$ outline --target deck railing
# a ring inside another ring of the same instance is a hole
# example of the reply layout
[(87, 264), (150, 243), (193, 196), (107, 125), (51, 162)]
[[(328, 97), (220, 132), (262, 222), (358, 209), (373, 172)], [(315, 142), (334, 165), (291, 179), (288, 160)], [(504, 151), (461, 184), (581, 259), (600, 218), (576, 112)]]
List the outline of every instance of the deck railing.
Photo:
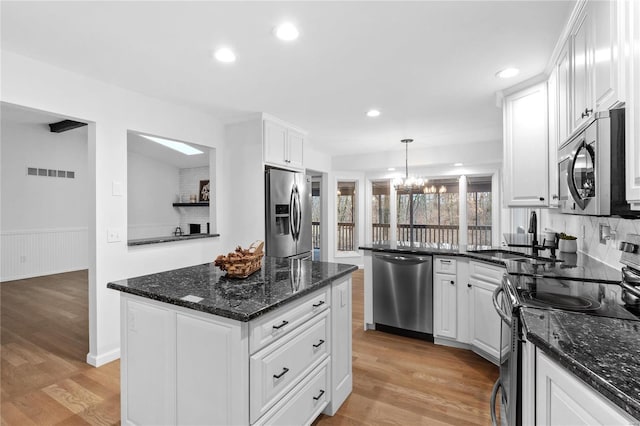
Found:
[(354, 251), (354, 231), (355, 223), (342, 222), (338, 222), (337, 239), (337, 251)]
[[(413, 225), (413, 233), (409, 224), (397, 224), (397, 241), (410, 241), (422, 243), (445, 243), (455, 245), (459, 244), (459, 225)], [(491, 233), (492, 227), (489, 225), (470, 225), (468, 228), (468, 244), (479, 245), (491, 245)], [(390, 229), (390, 224), (372, 224), (372, 241), (389, 241), (390, 237), (389, 233)]]
[(314, 249), (319, 249), (320, 247), (320, 222), (312, 222), (312, 244)]

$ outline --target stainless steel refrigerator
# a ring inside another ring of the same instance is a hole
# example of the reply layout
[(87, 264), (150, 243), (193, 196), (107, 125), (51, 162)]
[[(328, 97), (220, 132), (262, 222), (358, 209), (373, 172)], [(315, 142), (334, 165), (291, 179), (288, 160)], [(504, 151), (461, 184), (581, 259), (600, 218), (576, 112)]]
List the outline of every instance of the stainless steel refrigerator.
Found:
[(266, 227), (266, 256), (311, 258), (312, 243), (311, 198), (311, 178), (302, 174), (268, 167), (265, 171)]

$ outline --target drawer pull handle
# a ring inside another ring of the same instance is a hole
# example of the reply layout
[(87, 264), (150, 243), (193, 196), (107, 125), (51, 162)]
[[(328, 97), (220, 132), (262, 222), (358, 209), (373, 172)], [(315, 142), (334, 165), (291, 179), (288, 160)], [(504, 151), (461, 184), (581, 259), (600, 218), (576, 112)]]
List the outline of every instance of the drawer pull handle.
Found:
[(279, 379), (285, 375), (289, 370), (288, 368), (284, 367), (282, 372), (280, 374), (276, 375), (274, 373), (273, 377), (276, 379)]
[(323, 343), (324, 345), (325, 341), (321, 339), (319, 342), (320, 343), (314, 344), (313, 345), (314, 348), (319, 348)]
[(325, 392), (324, 390), (320, 390), (320, 393), (316, 396), (312, 398), (317, 401), (323, 396)]
[(283, 327), (289, 323), (288, 321), (284, 320), (283, 320), (281, 324), (276, 326), (276, 325), (272, 326), (274, 327), (272, 328), (277, 330)]
[(441, 258), (440, 262), (442, 263), (449, 264), (452, 262), (449, 260), (443, 260)]
[(323, 300), (322, 300), (317, 303), (312, 305), (314, 309), (315, 308), (316, 308), (323, 305), (324, 303), (325, 305), (325, 301)]

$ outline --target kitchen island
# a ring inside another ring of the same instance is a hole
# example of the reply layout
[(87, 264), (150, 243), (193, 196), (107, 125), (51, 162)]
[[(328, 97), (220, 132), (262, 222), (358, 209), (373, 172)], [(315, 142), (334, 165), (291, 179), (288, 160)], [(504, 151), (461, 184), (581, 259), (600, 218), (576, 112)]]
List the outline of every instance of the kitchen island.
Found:
[(261, 270), (244, 280), (229, 279), (211, 263), (108, 283), (108, 288), (121, 291), (121, 417), (122, 424), (308, 424), (322, 412), (333, 415), (351, 392), (351, 273), (358, 268), (350, 265), (272, 258), (266, 257)]

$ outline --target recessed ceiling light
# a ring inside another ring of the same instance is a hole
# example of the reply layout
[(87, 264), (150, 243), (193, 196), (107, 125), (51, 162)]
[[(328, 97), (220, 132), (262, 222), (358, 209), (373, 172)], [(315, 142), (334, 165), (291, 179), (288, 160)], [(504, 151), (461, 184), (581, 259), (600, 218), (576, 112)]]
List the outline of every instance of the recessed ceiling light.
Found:
[(276, 27), (275, 31), (275, 35), (281, 40), (286, 41), (292, 41), (298, 38), (299, 32), (297, 28), (290, 22), (286, 22)]
[(397, 170), (393, 167), (391, 167), (386, 170), (390, 171), (394, 171)]
[(181, 142), (166, 139), (158, 137), (143, 135), (139, 135), (147, 139), (179, 152), (186, 155), (193, 155), (202, 154), (203, 152), (191, 146)]
[(375, 109), (371, 109), (365, 114), (369, 117), (378, 117), (380, 115), (380, 111)]
[(454, 163), (454, 166), (457, 167), (463, 166), (463, 163)]
[(496, 76), (504, 79), (513, 77), (519, 74), (519, 70), (516, 68), (507, 68), (505, 69), (500, 71), (496, 73)]
[(228, 63), (235, 62), (236, 58), (235, 53), (229, 48), (224, 47), (215, 51), (214, 55), (215, 59), (221, 62)]

